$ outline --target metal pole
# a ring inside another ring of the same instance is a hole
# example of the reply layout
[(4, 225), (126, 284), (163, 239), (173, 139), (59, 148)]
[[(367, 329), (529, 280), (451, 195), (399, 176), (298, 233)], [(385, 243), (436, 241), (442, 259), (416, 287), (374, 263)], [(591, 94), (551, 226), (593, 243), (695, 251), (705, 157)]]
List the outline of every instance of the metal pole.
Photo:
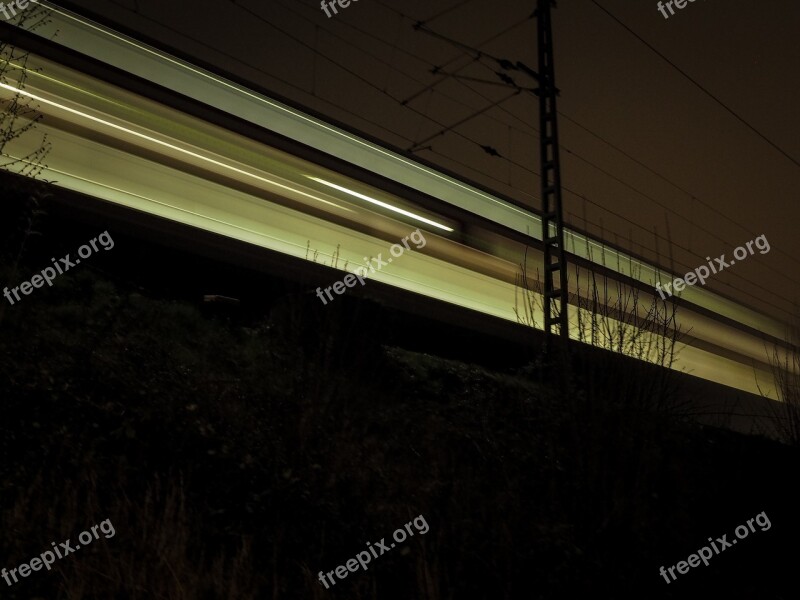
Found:
[[(558, 332), (563, 343), (568, 339), (568, 296), (566, 258), (564, 250), (563, 219), (556, 102), (558, 91), (555, 85), (551, 19), (551, 0), (538, 0), (536, 13), (538, 29), (538, 65), (539, 87), (537, 93), (539, 100), (540, 154), (542, 210), (542, 234), (544, 258), (544, 326), (547, 346), (549, 350), (554, 325), (558, 325)], [(554, 273), (558, 273), (558, 283), (554, 279)]]

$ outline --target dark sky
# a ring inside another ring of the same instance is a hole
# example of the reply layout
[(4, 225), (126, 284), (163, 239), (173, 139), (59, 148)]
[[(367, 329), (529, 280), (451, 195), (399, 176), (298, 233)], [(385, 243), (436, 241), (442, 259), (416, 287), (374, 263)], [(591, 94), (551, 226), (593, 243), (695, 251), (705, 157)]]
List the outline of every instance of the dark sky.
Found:
[[(567, 222), (596, 233), (652, 260), (658, 247), (662, 265), (669, 266), (669, 249), (679, 275), (733, 249), (764, 233), (772, 251), (756, 255), (709, 279), (707, 287), (787, 321), (800, 294), (800, 240), (796, 233), (800, 179), (800, 43), (800, 3), (790, 0), (696, 0), (666, 20), (651, 0), (562, 0), (553, 13), (560, 126), (565, 215)], [(536, 66), (536, 22), (530, 18), (535, 2), (463, 0), (358, 0), (329, 19), (313, 0), (176, 0), (77, 0), (79, 5), (230, 72), (402, 149), (425, 147), (417, 155), (495, 190), (539, 208), (538, 149), (537, 99), (529, 93), (517, 94), (445, 134), (420, 143), (445, 128), (514, 93), (512, 89), (450, 77), (422, 94), (417, 93), (442, 77), (429, 73), (434, 65), (467, 77), (498, 81), (492, 59), (474, 60), (470, 53), (412, 27), (420, 19), (432, 30), (495, 56)], [(600, 4), (789, 156), (783, 155), (602, 10)], [(510, 72), (520, 86), (534, 86), (532, 79)], [(503, 156), (491, 157), (479, 145), (493, 146)]]

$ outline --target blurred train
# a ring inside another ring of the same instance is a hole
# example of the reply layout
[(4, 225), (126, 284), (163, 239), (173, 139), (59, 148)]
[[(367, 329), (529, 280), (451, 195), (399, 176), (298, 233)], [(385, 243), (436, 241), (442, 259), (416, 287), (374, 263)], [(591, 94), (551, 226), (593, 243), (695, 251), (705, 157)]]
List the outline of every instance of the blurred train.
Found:
[[(8, 63), (7, 82), (0, 84), (2, 99), (20, 93), (33, 101), (44, 118), (38, 127), (53, 144), (43, 176), (59, 186), (135, 211), (140, 211), (301, 259), (330, 260), (347, 271), (382, 252), (386, 257), (389, 246), (419, 227), (428, 242), (423, 249), (410, 252), (373, 276), (380, 282), (516, 323), (520, 316), (520, 298), (533, 299), (531, 319), (543, 323), (536, 292), (521, 290), (523, 263), (528, 281), (534, 281), (541, 261), (541, 222), (535, 210), (493, 193), (271, 97), (267, 92), (216, 74), (211, 67), (196, 64), (72, 12), (43, 2), (52, 12), (50, 22), (32, 32), (0, 22), (1, 38), (30, 51), (24, 88), (17, 90), (23, 66)], [(743, 391), (775, 395), (773, 375), (767, 357), (774, 347), (786, 353), (785, 324), (703, 288), (689, 287), (682, 294), (675, 326), (684, 332), (673, 368)], [(571, 264), (569, 281), (571, 337), (580, 338), (579, 303), (592, 293), (575, 285), (595, 273), (613, 282), (615, 293), (605, 299), (612, 327), (624, 327), (612, 312), (621, 294), (636, 293), (642, 311), (654, 301), (654, 282), (671, 280), (670, 273), (569, 227), (565, 233)], [(35, 148), (38, 136), (23, 136), (5, 149), (7, 154), (19, 158)]]

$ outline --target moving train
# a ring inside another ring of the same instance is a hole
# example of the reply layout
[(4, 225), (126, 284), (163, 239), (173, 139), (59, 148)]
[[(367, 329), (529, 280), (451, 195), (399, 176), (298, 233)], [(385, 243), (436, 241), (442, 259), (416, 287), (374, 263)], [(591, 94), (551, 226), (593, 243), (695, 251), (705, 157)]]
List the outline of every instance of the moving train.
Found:
[[(44, 117), (38, 128), (53, 144), (42, 176), (61, 187), (134, 211), (140, 211), (297, 258), (330, 261), (334, 268), (352, 270), (419, 228), (427, 241), (424, 248), (413, 249), (371, 276), (382, 283), (505, 320), (519, 321), (521, 294), (531, 324), (542, 324), (541, 299), (534, 285), (541, 260), (541, 221), (536, 210), (470, 183), (277, 99), (249, 84), (220, 75), (213, 70), (70, 11), (42, 2), (52, 12), (50, 22), (32, 32), (1, 22), (3, 39), (29, 51), (25, 85), (19, 88), (23, 65), (10, 63), (0, 93), (5, 100), (18, 93), (29, 99)], [(781, 358), (788, 350), (785, 324), (697, 285), (683, 290), (675, 319), (667, 328), (682, 331), (673, 368), (737, 390), (777, 396), (768, 356), (776, 347)], [(613, 283), (614, 293), (604, 298), (603, 318), (611, 328), (625, 327), (626, 315), (617, 314), (621, 297), (634, 294), (644, 319), (649, 305), (669, 306), (655, 295), (654, 284), (674, 276), (610, 244), (566, 227), (565, 244), (569, 256), (570, 336), (585, 340), (591, 289), (580, 286), (598, 276)], [(25, 156), (40, 139), (25, 135), (5, 149), (8, 156)], [(656, 339), (670, 331), (648, 333)]]

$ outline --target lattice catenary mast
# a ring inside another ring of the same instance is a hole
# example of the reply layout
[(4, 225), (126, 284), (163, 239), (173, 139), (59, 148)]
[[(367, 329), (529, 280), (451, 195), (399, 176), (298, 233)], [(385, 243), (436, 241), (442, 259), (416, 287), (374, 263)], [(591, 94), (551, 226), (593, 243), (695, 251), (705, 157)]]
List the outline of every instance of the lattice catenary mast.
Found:
[[(538, 36), (538, 76), (539, 86), (537, 92), (539, 99), (541, 188), (542, 204), (542, 233), (544, 260), (543, 270), (544, 280), (544, 326), (546, 341), (549, 347), (554, 324), (558, 326), (558, 332), (564, 343), (568, 338), (568, 296), (566, 258), (564, 248), (563, 219), (556, 102), (558, 91), (555, 84), (551, 19), (551, 4), (555, 5), (554, 0), (538, 0), (536, 12)], [(558, 287), (554, 281), (554, 275), (558, 272)]]

